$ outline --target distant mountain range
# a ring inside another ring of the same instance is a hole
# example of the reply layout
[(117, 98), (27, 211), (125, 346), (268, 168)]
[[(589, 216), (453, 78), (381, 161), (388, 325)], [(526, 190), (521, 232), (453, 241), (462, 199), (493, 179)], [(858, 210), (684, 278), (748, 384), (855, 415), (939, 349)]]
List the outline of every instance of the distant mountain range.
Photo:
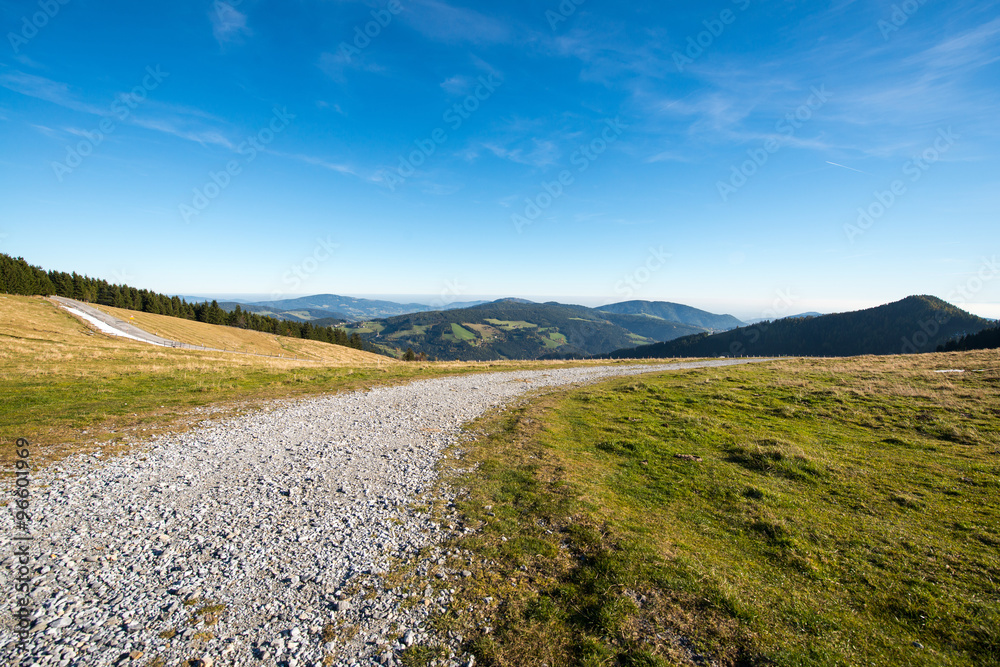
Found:
[(605, 358), (645, 358), (723, 356), (846, 356), (898, 354), (935, 351), (937, 347), (958, 336), (977, 333), (994, 325), (991, 321), (971, 314), (933, 296), (913, 296), (894, 303), (859, 311), (804, 318), (790, 318), (763, 322), (717, 334), (704, 333), (655, 344), (620, 350), (601, 356)]
[[(318, 324), (333, 324), (343, 322), (362, 322), (412, 314), (465, 309), (486, 304), (503, 302), (530, 305), (565, 305), (552, 302), (541, 304), (519, 298), (502, 299), (496, 302), (480, 301), (457, 302), (438, 307), (417, 303), (402, 303), (329, 294), (322, 294), (290, 299), (248, 302), (239, 300), (218, 301), (219, 306), (230, 313), (238, 305), (246, 311), (288, 320)], [(629, 301), (588, 309), (606, 313), (606, 317), (632, 315), (646, 318), (634, 320), (628, 330), (654, 340), (669, 340), (659, 335), (663, 321), (693, 326), (698, 330), (722, 331), (742, 325), (741, 321), (730, 315), (718, 315), (681, 304), (667, 302)], [(206, 299), (197, 297), (181, 297), (190, 302), (200, 302)]]
[[(681, 321), (671, 321), (647, 314), (620, 313), (574, 305), (551, 302), (540, 304), (521, 299), (502, 299), (465, 308), (411, 313), (387, 318), (377, 318), (349, 327), (351, 333), (358, 332), (368, 342), (397, 355), (408, 349), (431, 358), (469, 360), (508, 359), (530, 359), (552, 357), (582, 357), (608, 352), (620, 347), (665, 340), (707, 331), (705, 327)], [(726, 317), (683, 307), (676, 314), (702, 321), (713, 318)]]
[(128, 309), (362, 347), (362, 337), (383, 353), (401, 357), (407, 348), (431, 358), (466, 360), (590, 357), (603, 358), (640, 358), (728, 356), (830, 356), (881, 355), (992, 348), (1000, 344), (997, 322), (971, 314), (933, 296), (914, 296), (875, 308), (829, 315), (805, 313), (776, 320), (745, 324), (730, 315), (719, 315), (671, 302), (628, 301), (594, 308), (550, 302), (538, 303), (515, 298), (486, 302), (454, 303), (437, 310), (423, 304), (408, 304), (326, 294), (292, 299), (246, 303), (234, 301), (206, 304), (202, 298), (185, 299), (69, 273), (29, 265), (25, 260), (0, 253), (0, 293), (63, 296)]
[[(238, 304), (242, 310), (270, 316), (280, 319), (324, 325), (346, 322), (356, 322), (417, 312), (463, 308), (484, 303), (486, 301), (473, 301), (452, 303), (436, 308), (431, 305), (415, 303), (399, 303), (391, 301), (360, 298), (329, 294), (323, 294), (290, 299), (257, 301), (228, 300), (218, 301), (219, 307), (231, 312)], [(186, 296), (181, 298), (191, 303), (205, 302), (207, 298)]]

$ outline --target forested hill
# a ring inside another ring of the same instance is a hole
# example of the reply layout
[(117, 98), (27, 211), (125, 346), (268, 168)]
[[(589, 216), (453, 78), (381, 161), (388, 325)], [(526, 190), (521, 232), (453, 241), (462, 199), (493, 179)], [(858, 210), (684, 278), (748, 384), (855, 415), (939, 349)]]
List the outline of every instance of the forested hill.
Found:
[(682, 304), (659, 301), (648, 301), (635, 300), (610, 304), (598, 307), (600, 311), (619, 314), (644, 315), (669, 321), (677, 322), (715, 331), (726, 331), (740, 326), (745, 323), (729, 314), (715, 314)]
[(192, 304), (176, 296), (172, 297), (147, 290), (116, 284), (78, 274), (43, 269), (29, 264), (22, 258), (16, 258), (0, 253), (0, 293), (23, 295), (56, 295), (85, 302), (181, 318), (292, 337), (310, 339), (364, 350), (360, 336), (349, 336), (344, 330), (298, 322), (286, 321), (245, 311), (238, 306), (231, 312), (226, 312), (217, 302)]
[(703, 334), (686, 337), (667, 342), (616, 351), (602, 358), (646, 358), (724, 356), (853, 356), (871, 354), (883, 355), (935, 351), (937, 347), (958, 336), (977, 333), (994, 325), (991, 321), (975, 316), (933, 296), (912, 296), (897, 302), (865, 310), (799, 319), (786, 319), (764, 322), (713, 335)]
[(467, 360), (512, 359), (533, 359), (543, 357), (587, 356), (611, 351), (625, 346), (675, 338), (704, 330), (697, 327), (643, 315), (623, 315), (603, 312), (582, 306), (551, 303), (538, 304), (517, 299), (504, 299), (461, 309), (415, 313), (360, 323), (355, 329), (370, 342), (398, 352), (408, 349), (431, 358)]

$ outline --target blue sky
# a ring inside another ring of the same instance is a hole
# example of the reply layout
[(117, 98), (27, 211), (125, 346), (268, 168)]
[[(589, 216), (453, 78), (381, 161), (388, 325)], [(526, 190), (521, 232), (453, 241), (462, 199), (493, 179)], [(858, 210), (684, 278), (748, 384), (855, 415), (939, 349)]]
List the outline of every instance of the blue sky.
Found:
[(982, 315), (1000, 317), (1000, 123), (1000, 2), (720, 1), (703, 3), (566, 1), (351, 0), (138, 3), (109, 0), (0, 1), (4, 37), (0, 52), (0, 250), (42, 265), (177, 294), (410, 294), (462, 301), (484, 295), (554, 298), (591, 304), (629, 299), (670, 300), (745, 317), (853, 309), (921, 293), (936, 294)]

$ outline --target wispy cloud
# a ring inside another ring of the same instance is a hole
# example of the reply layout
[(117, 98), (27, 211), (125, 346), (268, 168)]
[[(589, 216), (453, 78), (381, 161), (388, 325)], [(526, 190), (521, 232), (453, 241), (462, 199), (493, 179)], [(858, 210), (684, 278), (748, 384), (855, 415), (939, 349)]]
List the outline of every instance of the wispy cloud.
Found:
[(25, 66), (37, 69), (46, 69), (42, 65), (25, 54), (20, 53), (13, 56), (13, 59)]
[(1000, 51), (997, 38), (1000, 33), (1000, 17), (985, 24), (951, 37), (928, 49), (906, 60), (906, 64), (913, 64), (926, 68), (942, 77), (957, 69), (962, 70), (982, 67), (1000, 60)]
[(181, 127), (185, 123), (163, 119), (155, 119), (140, 117), (133, 117), (132, 122), (137, 126), (160, 132), (203, 145), (219, 145), (231, 150), (236, 150), (235, 144), (231, 141), (220, 131), (216, 129), (200, 129)]
[(254, 33), (247, 25), (247, 16), (236, 9), (231, 5), (221, 0), (215, 0), (213, 7), (209, 14), (215, 39), (221, 44), (240, 42), (246, 37), (250, 36)]
[(346, 117), (346, 113), (338, 103), (331, 103), (324, 100), (318, 100), (316, 103), (317, 107), (325, 109), (331, 109), (337, 113)]
[(473, 81), (471, 78), (460, 75), (455, 75), (442, 82), (440, 86), (444, 91), (452, 95), (463, 95), (468, 93), (472, 87)]
[(358, 176), (355, 169), (345, 164), (335, 163), (325, 159), (303, 154), (295, 154), (269, 150), (268, 153), (281, 157), (298, 161), (315, 166), (347, 175)]
[(320, 55), (318, 66), (325, 74), (338, 83), (346, 83), (346, 73), (351, 70), (372, 73), (384, 73), (386, 68), (365, 58), (365, 54), (351, 56), (341, 52), (333, 53), (325, 52)]
[(661, 152), (649, 157), (644, 160), (645, 164), (650, 164), (662, 162), (688, 162), (690, 161), (688, 157), (679, 151), (663, 151)]
[(97, 115), (107, 114), (107, 109), (102, 109), (82, 101), (72, 92), (67, 84), (55, 81), (42, 77), (15, 71), (10, 73), (0, 75), (0, 86), (21, 94), (50, 102), (71, 110)]
[(517, 163), (539, 168), (550, 166), (556, 163), (561, 153), (556, 143), (549, 139), (531, 138), (531, 146), (511, 148), (495, 143), (481, 143), (482, 147), (489, 151), (499, 158), (508, 160)]
[[(58, 138), (59, 136), (58, 131), (50, 127), (36, 124), (31, 124), (31, 127), (39, 132), (44, 135), (51, 138)], [(67, 131), (73, 132), (71, 129)]]
[(411, 0), (414, 10), (404, 12), (405, 21), (425, 36), (433, 40), (446, 43), (455, 43), (468, 42), (479, 45), (502, 43), (510, 41), (513, 33), (510, 27), (502, 21), (471, 9), (449, 5), (439, 0)]
[[(142, 102), (141, 113), (131, 110), (136, 105), (127, 103), (132, 99), (129, 93), (120, 93), (114, 96), (116, 101), (126, 103), (130, 112), (125, 122), (141, 127), (162, 132), (202, 144), (217, 144), (233, 149), (233, 145), (220, 130), (211, 128), (193, 128), (185, 126), (205, 125), (205, 121), (221, 124), (225, 122), (209, 113), (193, 107), (148, 100)], [(24, 95), (47, 101), (70, 110), (101, 117), (118, 116), (112, 104), (102, 107), (81, 100), (67, 84), (38, 76), (15, 71), (0, 76), (0, 86)], [(175, 119), (149, 118), (145, 114), (171, 115)], [(34, 125), (40, 132), (44, 126)], [(44, 128), (50, 132), (55, 132), (49, 128)]]

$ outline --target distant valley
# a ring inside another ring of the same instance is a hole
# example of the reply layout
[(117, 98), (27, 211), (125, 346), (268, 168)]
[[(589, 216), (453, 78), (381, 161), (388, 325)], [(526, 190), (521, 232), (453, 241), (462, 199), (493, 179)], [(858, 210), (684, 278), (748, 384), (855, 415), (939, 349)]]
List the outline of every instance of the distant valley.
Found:
[(671, 340), (688, 335), (722, 331), (743, 325), (742, 321), (730, 315), (719, 315), (681, 304), (667, 302), (631, 301), (593, 308), (552, 302), (540, 303), (514, 298), (456, 303), (437, 309), (424, 304), (395, 302), (324, 294), (284, 300), (243, 303), (232, 301), (219, 303), (220, 308), (232, 312), (238, 305), (243, 311), (319, 326), (336, 326), (361, 335), (367, 344), (392, 356), (402, 357), (407, 350), (431, 359), (479, 360), (587, 357), (629, 347)]
[[(646, 314), (618, 313), (607, 310), (552, 302), (540, 304), (517, 299), (503, 299), (494, 302), (453, 310), (424, 312), (373, 320), (348, 327), (351, 333), (360, 333), (366, 343), (389, 351), (410, 349), (429, 358), (471, 360), (586, 357), (655, 341), (665, 341), (710, 330), (703, 326), (683, 321), (672, 321)], [(719, 316), (692, 308), (683, 312), (682, 317), (699, 322), (708, 320), (740, 323), (734, 318)]]

